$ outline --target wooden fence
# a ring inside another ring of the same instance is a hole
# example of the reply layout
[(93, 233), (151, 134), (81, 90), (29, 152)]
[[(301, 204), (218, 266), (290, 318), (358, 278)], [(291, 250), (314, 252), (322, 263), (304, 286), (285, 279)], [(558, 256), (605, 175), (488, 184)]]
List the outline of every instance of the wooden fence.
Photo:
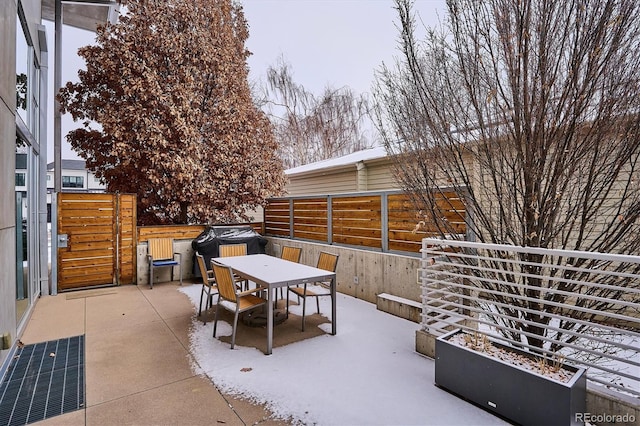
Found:
[[(147, 241), (151, 238), (172, 238), (177, 240), (184, 239), (194, 239), (199, 236), (201, 232), (205, 230), (206, 225), (160, 225), (156, 226), (137, 226), (137, 239), (138, 243)], [(259, 234), (264, 234), (263, 223), (255, 223), (237, 224), (240, 225), (251, 225)]]
[[(383, 192), (303, 197), (271, 198), (264, 212), (264, 231), (266, 235), (314, 241), (395, 252), (420, 253), (422, 238), (435, 235), (428, 227), (423, 231), (413, 232), (418, 221), (419, 211), (404, 192)], [(453, 226), (456, 233), (462, 234), (466, 233), (465, 217), (466, 213), (463, 201), (453, 192), (443, 193), (442, 202), (438, 202), (441, 216), (446, 218)]]
[(136, 196), (131, 194), (80, 193), (58, 193), (57, 198), (56, 211), (58, 235), (65, 237), (66, 244), (57, 245), (57, 285), (59, 291), (106, 285), (127, 284), (135, 282), (136, 261), (135, 236), (136, 208)]

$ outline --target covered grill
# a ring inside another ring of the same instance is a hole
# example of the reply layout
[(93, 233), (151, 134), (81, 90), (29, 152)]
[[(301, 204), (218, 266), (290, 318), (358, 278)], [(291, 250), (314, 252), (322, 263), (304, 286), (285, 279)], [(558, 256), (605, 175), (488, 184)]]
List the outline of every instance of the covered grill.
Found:
[[(203, 256), (207, 267), (210, 268), (210, 259), (219, 256), (219, 246), (227, 244), (236, 244), (247, 243), (247, 254), (264, 254), (266, 245), (269, 241), (258, 233), (249, 225), (232, 225), (228, 226), (209, 226), (197, 237), (192, 242), (192, 248)], [(194, 261), (194, 276), (201, 277), (200, 272)]]

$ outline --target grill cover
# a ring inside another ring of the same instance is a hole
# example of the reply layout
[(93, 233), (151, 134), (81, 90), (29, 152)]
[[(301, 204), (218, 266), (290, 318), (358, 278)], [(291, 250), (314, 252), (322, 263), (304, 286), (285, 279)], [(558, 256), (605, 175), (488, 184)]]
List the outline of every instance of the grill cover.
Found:
[[(265, 248), (268, 240), (255, 231), (250, 225), (237, 225), (233, 226), (209, 226), (197, 237), (192, 242), (192, 248), (203, 256), (208, 269), (210, 269), (210, 259), (219, 256), (219, 246), (227, 244), (236, 244), (247, 243), (247, 254), (266, 254)], [(194, 268), (193, 272), (195, 277), (201, 277), (194, 255)]]

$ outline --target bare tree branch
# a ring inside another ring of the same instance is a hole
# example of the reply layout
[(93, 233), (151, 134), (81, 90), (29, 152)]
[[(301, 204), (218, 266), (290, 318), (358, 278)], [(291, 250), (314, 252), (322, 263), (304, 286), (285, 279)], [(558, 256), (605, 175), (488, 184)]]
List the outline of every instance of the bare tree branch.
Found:
[[(415, 195), (416, 203), (431, 215), (431, 220), (443, 237), (455, 237), (450, 226), (438, 216), (437, 200), (439, 188), (453, 189), (467, 203), (467, 227), (478, 241), (513, 245), (633, 254), (640, 252), (640, 145), (638, 81), (640, 57), (634, 54), (640, 42), (640, 5), (631, 0), (548, 2), (528, 0), (448, 0), (448, 21), (440, 30), (429, 30), (425, 40), (417, 41), (411, 0), (396, 0), (403, 57), (392, 67), (379, 69), (375, 97), (377, 102), (376, 121), (389, 152), (398, 160), (396, 171), (406, 190)], [(540, 287), (555, 288), (561, 285), (551, 277), (543, 278), (528, 277), (526, 295), (539, 302), (514, 302), (513, 318), (519, 314), (540, 324), (549, 322), (549, 316), (528, 314), (526, 309), (551, 309), (540, 297)], [(520, 325), (521, 330), (539, 334), (543, 328)], [(567, 291), (582, 292), (590, 291), (578, 285)], [(606, 302), (593, 307), (607, 310)], [(504, 277), (514, 277), (506, 270)], [(534, 346), (541, 342), (529, 339)], [(553, 298), (567, 300), (566, 295)]]
[(365, 123), (369, 116), (368, 100), (363, 96), (357, 96), (347, 87), (336, 89), (327, 86), (319, 98), (293, 80), (293, 73), (289, 64), (281, 58), (276, 65), (269, 68), (267, 72), (267, 86), (265, 90), (265, 107), (273, 124), (276, 138), (279, 144), (279, 153), (287, 168), (344, 155), (373, 146), (366, 136)]

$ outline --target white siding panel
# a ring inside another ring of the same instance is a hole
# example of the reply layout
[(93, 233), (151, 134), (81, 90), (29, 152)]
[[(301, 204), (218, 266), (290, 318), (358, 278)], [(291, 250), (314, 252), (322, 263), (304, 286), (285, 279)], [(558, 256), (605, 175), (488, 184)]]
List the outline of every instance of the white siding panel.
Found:
[(392, 165), (388, 162), (380, 163), (368, 166), (368, 191), (376, 191), (398, 189), (400, 188), (400, 184), (396, 180), (392, 170)]
[(354, 166), (353, 170), (341, 171), (333, 173), (320, 174), (312, 176), (294, 177), (290, 176), (289, 184), (286, 187), (288, 195), (293, 196), (328, 194), (354, 192), (357, 190), (357, 174)]

